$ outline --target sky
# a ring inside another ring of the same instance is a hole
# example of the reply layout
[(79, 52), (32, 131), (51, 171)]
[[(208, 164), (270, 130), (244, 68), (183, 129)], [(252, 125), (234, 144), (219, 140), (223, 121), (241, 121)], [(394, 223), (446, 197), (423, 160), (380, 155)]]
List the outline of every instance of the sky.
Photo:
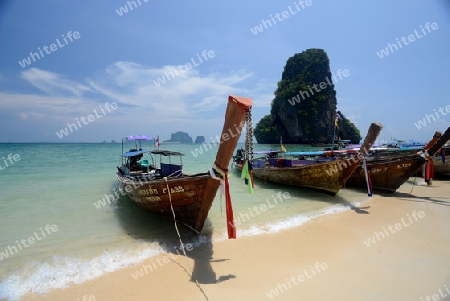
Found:
[[(253, 124), (270, 112), (270, 105), (288, 58), (309, 48), (320, 48), (325, 50), (330, 60), (330, 70), (336, 79), (337, 108), (357, 126), (364, 137), (371, 122), (381, 122), (384, 127), (379, 138), (388, 140), (392, 138), (428, 142), (437, 130), (443, 132), (450, 126), (450, 97), (448, 91), (450, 59), (450, 3), (445, 0), (396, 0), (362, 1), (358, 0), (198, 1), (113, 0), (105, 1), (62, 1), (58, 0), (24, 1), (2, 0), (0, 6), (0, 142), (84, 142), (119, 141), (126, 135), (159, 135), (162, 141), (170, 138), (170, 134), (179, 131), (187, 132), (193, 139), (201, 134), (207, 139), (221, 134), (228, 94), (253, 98)], [(339, 78), (345, 69), (348, 76)]]

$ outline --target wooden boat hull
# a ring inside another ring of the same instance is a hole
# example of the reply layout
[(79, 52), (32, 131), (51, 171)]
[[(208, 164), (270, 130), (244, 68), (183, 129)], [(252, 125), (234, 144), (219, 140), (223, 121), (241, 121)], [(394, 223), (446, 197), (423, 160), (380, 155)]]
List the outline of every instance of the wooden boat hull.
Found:
[[(278, 167), (268, 166), (261, 168), (252, 168), (253, 177), (263, 181), (273, 183), (307, 188), (326, 193), (334, 196), (346, 182), (358, 166), (360, 160), (353, 158), (355, 159), (345, 159), (306, 165), (287, 167)], [(235, 164), (238, 170), (242, 170), (242, 165), (239, 164)]]
[(446, 164), (442, 163), (442, 158), (441, 153), (437, 154), (433, 157), (434, 163), (434, 172), (437, 177), (441, 176), (445, 177), (450, 176), (450, 146), (448, 146), (443, 148), (444, 152), (445, 160)]
[[(367, 166), (373, 188), (390, 192), (394, 192), (421, 168), (426, 161), (426, 160), (417, 155), (409, 155), (411, 156), (392, 157), (388, 157), (380, 159), (375, 158), (367, 161)], [(346, 186), (353, 187), (367, 187), (363, 166), (359, 165), (355, 171), (347, 181)]]
[(181, 223), (198, 232), (200, 232), (203, 226), (216, 194), (217, 190), (220, 185), (220, 181), (213, 178), (208, 174), (168, 179), (167, 182), (163, 179), (153, 180), (147, 182), (134, 180), (117, 174), (118, 179), (123, 189), (132, 201), (147, 211), (160, 215), (173, 220), (172, 206), (175, 213), (176, 221)]
[(442, 159), (439, 157), (437, 157), (433, 158), (434, 162), (434, 172), (436, 176), (450, 176), (450, 155), (445, 157), (446, 163), (444, 164), (442, 163)]

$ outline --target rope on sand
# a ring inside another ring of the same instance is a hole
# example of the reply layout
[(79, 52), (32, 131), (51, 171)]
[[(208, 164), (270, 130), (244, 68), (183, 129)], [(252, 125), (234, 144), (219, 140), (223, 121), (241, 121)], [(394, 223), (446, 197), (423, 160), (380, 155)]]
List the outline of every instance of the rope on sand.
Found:
[(173, 215), (175, 227), (180, 242), (181, 248), (185, 257), (186, 263), (188, 267), (191, 272), (190, 276), (194, 279), (197, 286), (202, 293), (206, 300), (209, 301), (209, 300), (203, 289), (201, 287), (196, 278), (193, 274), (193, 270), (189, 264), (188, 260), (187, 259), (187, 255), (185, 251), (184, 243), (183, 243), (177, 226), (176, 217), (173, 207), (171, 198), (171, 194), (169, 186), (167, 181), (167, 177), (163, 177), (166, 183), (171, 209)]

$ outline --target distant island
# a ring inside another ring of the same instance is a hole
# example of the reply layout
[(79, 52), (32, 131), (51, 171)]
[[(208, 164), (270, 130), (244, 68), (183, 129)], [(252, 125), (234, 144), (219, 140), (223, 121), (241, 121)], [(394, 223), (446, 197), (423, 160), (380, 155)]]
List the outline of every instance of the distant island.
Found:
[(168, 140), (163, 141), (163, 142), (168, 143), (176, 143), (193, 144), (191, 143), (200, 144), (206, 141), (204, 136), (196, 136), (195, 142), (193, 142), (193, 139), (188, 135), (190, 134), (180, 131), (177, 132), (172, 134), (171, 133), (171, 138)]
[(194, 143), (199, 144), (205, 142), (205, 137), (203, 136), (197, 136)]
[(192, 144), (193, 142), (193, 138), (188, 135), (189, 134), (184, 132), (178, 131), (178, 132), (171, 134), (171, 138), (169, 140), (165, 140), (164, 142), (169, 143), (183, 143)]
[[(360, 131), (356, 127), (343, 113), (337, 110), (337, 104), (336, 93), (330, 68), (329, 58), (323, 49), (308, 49), (291, 57), (287, 61), (280, 81), (275, 92), (275, 97), (272, 102), (270, 114), (263, 117), (255, 126), (254, 135), (258, 143), (279, 143), (281, 136), (284, 143), (310, 144), (315, 143), (331, 143), (333, 139), (351, 140), (351, 143), (358, 143), (361, 139)], [(338, 76), (333, 77), (337, 81), (350, 75), (350, 71), (338, 69)], [(333, 136), (336, 131), (336, 137)]]

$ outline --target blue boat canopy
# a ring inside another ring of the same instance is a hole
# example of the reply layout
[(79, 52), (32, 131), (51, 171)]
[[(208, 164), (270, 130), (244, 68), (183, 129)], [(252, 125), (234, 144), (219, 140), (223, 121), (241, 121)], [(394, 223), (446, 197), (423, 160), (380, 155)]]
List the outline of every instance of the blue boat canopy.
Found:
[(124, 157), (131, 157), (135, 156), (149, 152), (151, 151), (149, 150), (139, 150), (135, 151), (132, 151), (125, 153), (120, 156)]
[(184, 156), (184, 154), (179, 152), (170, 151), (166, 150), (152, 150), (151, 152), (152, 154), (168, 156)]

